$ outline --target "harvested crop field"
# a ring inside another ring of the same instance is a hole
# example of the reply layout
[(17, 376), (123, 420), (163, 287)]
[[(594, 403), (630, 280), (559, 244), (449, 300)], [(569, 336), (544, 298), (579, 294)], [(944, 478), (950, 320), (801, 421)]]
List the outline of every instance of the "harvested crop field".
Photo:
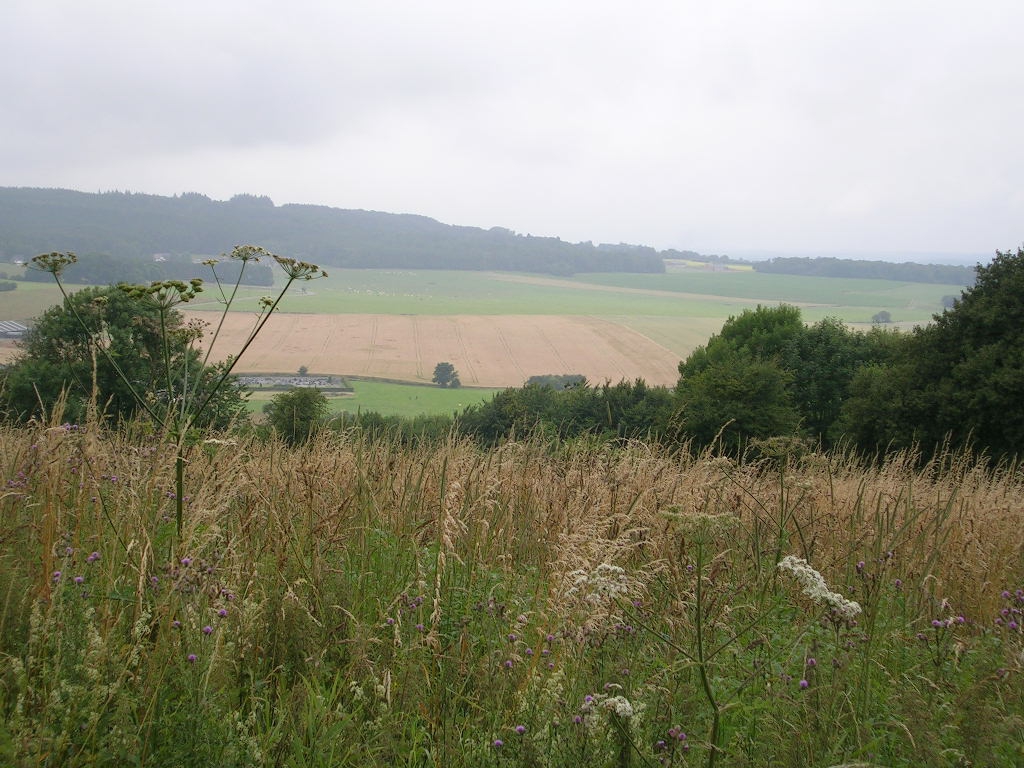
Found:
[[(519, 386), (532, 375), (568, 373), (585, 375), (591, 382), (641, 378), (652, 384), (673, 385), (678, 378), (677, 365), (684, 355), (662, 346), (641, 333), (608, 320), (589, 316), (513, 315), (449, 315), (315, 314), (282, 313), (273, 316), (235, 369), (241, 373), (289, 372), (305, 366), (312, 372), (429, 383), (436, 363), (447, 360), (455, 365), (464, 386)], [(212, 356), (220, 358), (238, 350), (253, 326), (253, 316), (246, 313), (229, 313)], [(185, 313), (209, 322), (217, 318), (209, 312)]]

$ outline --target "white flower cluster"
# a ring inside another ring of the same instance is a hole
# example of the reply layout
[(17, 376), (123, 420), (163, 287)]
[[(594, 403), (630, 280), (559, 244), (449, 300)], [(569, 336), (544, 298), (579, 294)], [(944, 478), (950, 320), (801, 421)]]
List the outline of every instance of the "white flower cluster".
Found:
[(604, 700), (602, 706), (609, 711), (624, 719), (632, 718), (634, 714), (634, 709), (630, 701), (624, 696), (618, 695)]
[[(639, 709), (635, 709), (632, 703), (623, 695), (610, 696), (605, 693), (600, 693), (593, 695), (587, 695), (580, 707), (583, 725), (589, 733), (597, 733), (603, 729), (603, 715), (613, 715), (625, 720), (640, 716), (641, 705)], [(617, 685), (610, 685), (605, 687), (614, 690), (622, 687)]]
[(612, 600), (629, 592), (629, 580), (623, 568), (605, 563), (602, 563), (589, 572), (581, 569), (569, 573), (568, 577), (572, 585), (565, 594), (570, 597), (581, 597), (587, 601), (596, 603)]
[(818, 604), (826, 605), (835, 611), (841, 618), (849, 620), (861, 613), (861, 607), (857, 602), (848, 600), (838, 593), (830, 591), (822, 575), (811, 567), (805, 559), (789, 555), (782, 559), (778, 565), (779, 569), (789, 573), (801, 584), (803, 592)]

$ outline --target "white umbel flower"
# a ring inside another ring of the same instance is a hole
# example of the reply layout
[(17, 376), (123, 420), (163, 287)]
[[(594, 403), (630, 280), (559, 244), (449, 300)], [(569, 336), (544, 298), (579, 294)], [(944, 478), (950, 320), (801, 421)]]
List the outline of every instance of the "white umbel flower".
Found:
[(777, 566), (781, 570), (789, 573), (802, 585), (802, 591), (816, 603), (827, 606), (834, 610), (838, 616), (844, 619), (851, 620), (862, 612), (861, 606), (857, 602), (848, 600), (840, 594), (830, 590), (821, 574), (811, 567), (805, 559), (789, 555), (782, 559)]
[(619, 717), (625, 719), (634, 717), (634, 709), (630, 701), (624, 696), (618, 695), (607, 699), (601, 704), (604, 708), (612, 712)]

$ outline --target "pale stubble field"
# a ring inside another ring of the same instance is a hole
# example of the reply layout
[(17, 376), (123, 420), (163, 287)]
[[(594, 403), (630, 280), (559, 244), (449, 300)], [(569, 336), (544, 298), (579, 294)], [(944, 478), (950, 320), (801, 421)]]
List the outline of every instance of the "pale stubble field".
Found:
[[(464, 385), (494, 387), (519, 386), (534, 374), (581, 373), (593, 382), (641, 378), (652, 384), (674, 385), (679, 360), (685, 355), (663, 346), (639, 331), (610, 320), (588, 316), (511, 315), (440, 315), (322, 314), (285, 313), (274, 315), (237, 365), (238, 373), (292, 372), (305, 365), (311, 372), (429, 383), (436, 363), (449, 360), (456, 368)], [(255, 317), (247, 313), (229, 313), (212, 354), (216, 359), (240, 348), (252, 328)], [(721, 321), (691, 321), (693, 339), (706, 338), (717, 328)], [(209, 312), (186, 313), (209, 322), (216, 318)]]

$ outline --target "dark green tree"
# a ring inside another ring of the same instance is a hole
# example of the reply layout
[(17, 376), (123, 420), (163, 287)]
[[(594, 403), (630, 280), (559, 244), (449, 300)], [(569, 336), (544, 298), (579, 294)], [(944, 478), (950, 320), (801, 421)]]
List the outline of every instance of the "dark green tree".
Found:
[(314, 433), (329, 410), (327, 399), (321, 391), (313, 387), (297, 387), (275, 395), (264, 407), (270, 426), (290, 444), (298, 444), (305, 441)]
[(697, 447), (703, 448), (716, 442), (728, 453), (738, 453), (750, 439), (792, 434), (798, 429), (799, 417), (788, 390), (791, 377), (775, 360), (758, 358), (748, 352), (730, 351), (717, 358), (715, 362), (693, 375), (683, 377), (677, 386), (677, 399), (683, 433), (694, 440)]
[(882, 310), (872, 316), (872, 323), (877, 324), (887, 324), (892, 322), (892, 318), (891, 313), (887, 310)]
[(442, 387), (447, 387), (456, 388), (462, 385), (454, 365), (449, 362), (441, 362), (436, 365), (433, 375), (432, 381)]
[[(132, 391), (160, 413), (175, 405), (168, 393), (168, 380), (174, 392), (186, 377), (192, 390), (203, 394), (223, 371), (223, 366), (203, 366), (193, 345), (203, 331), (197, 324), (186, 325), (178, 311), (166, 312), (162, 328), (157, 307), (116, 287), (93, 287), (71, 294), (65, 303), (51, 307), (40, 316), (20, 344), (19, 358), (5, 371), (1, 398), (7, 416), (22, 420), (50, 413), (63, 396), (63, 419), (71, 421), (82, 420), (91, 401), (106, 417), (118, 420), (134, 415), (140, 407)], [(244, 408), (244, 395), (233, 379), (215, 395), (198, 426), (226, 427)]]
[(735, 353), (758, 359), (779, 359), (785, 352), (791, 341), (803, 332), (804, 327), (799, 308), (781, 303), (773, 308), (758, 305), (756, 309), (748, 309), (728, 319), (718, 334), (713, 335), (706, 345), (697, 348), (679, 367), (680, 376), (685, 379), (698, 373), (710, 366), (729, 358)]
[(1024, 310), (1024, 248), (1015, 252), (998, 252), (992, 263), (977, 266), (975, 286), (967, 288), (953, 307), (934, 317), (934, 324), (915, 331), (897, 359), (881, 369), (861, 372), (852, 383), (850, 401), (844, 406), (840, 423), (864, 450), (876, 450), (891, 445), (905, 445), (915, 441), (927, 452), (949, 440), (953, 446), (971, 446), (997, 457), (1021, 455), (1024, 426)]

